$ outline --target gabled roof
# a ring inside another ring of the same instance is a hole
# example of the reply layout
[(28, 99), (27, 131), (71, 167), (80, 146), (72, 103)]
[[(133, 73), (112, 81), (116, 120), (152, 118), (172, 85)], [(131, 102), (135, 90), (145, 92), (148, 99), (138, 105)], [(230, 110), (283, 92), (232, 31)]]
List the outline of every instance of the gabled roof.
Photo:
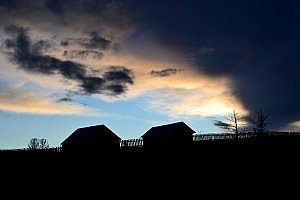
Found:
[(92, 126), (79, 128), (76, 130), (61, 143), (62, 144), (70, 143), (74, 144), (78, 144), (86, 141), (93, 137), (96, 134), (104, 134), (101, 136), (106, 137), (110, 137), (116, 140), (121, 140), (121, 138), (114, 133), (108, 128), (104, 125), (94, 125), (96, 126)]
[(177, 123), (173, 123), (159, 126), (153, 127), (150, 129), (143, 135), (141, 137), (158, 136), (168, 135), (179, 131), (182, 132), (184, 132), (186, 134), (191, 134), (191, 135), (196, 132), (193, 130), (183, 122), (175, 122)]

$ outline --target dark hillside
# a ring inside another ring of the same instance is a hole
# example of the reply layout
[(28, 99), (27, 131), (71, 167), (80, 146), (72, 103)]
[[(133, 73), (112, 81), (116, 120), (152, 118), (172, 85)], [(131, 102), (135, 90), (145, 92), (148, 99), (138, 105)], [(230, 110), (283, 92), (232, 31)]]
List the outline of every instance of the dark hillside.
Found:
[[(0, 151), (1, 173), (6, 175), (1, 180), (9, 184), (17, 184), (25, 187), (29, 185), (37, 188), (48, 185), (44, 189), (49, 190), (49, 184), (55, 193), (69, 186), (80, 191), (86, 191), (93, 188), (92, 193), (101, 190), (108, 192), (108, 188), (129, 189), (143, 191), (154, 184), (158, 191), (167, 186), (171, 186), (175, 188), (188, 187), (198, 190), (202, 187), (216, 186), (229, 187), (229, 182), (235, 182), (237, 187), (247, 186), (258, 187), (262, 184), (283, 184), (282, 181), (293, 180), (298, 180), (300, 166), (299, 162), (300, 154), (299, 136), (264, 137), (253, 139), (204, 141), (195, 143), (191, 146), (184, 149), (176, 148), (145, 149), (141, 147), (131, 147), (121, 148), (119, 154), (103, 155), (92, 152), (72, 153), (37, 151)], [(100, 190), (100, 185), (105, 187)]]

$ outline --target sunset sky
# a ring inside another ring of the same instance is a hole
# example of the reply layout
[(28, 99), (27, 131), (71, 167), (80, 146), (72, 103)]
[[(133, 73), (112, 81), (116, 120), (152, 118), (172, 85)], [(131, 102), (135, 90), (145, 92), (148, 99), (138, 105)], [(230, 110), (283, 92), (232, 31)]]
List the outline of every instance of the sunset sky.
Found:
[(77, 128), (99, 124), (104, 124), (123, 139), (138, 138), (151, 127), (179, 121), (183, 121), (198, 133), (215, 133), (223, 131), (213, 124), (234, 110), (241, 115), (251, 116), (261, 108), (269, 114), (269, 130), (300, 131), (300, 97), (299, 93), (300, 79), (300, 2), (295, 0), (242, 0), (210, 0), (185, 1), (173, 0), (147, 1), (136, 0), (0, 0), (0, 149), (19, 148), (27, 147), (29, 140), (34, 137), (47, 139), (51, 147), (57, 146)]

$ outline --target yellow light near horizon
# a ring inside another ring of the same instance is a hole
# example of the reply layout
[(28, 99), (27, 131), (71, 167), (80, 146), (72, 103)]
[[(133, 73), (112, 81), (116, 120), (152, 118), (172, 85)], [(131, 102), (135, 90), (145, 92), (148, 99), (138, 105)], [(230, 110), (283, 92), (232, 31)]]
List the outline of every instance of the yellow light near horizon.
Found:
[(291, 123), (287, 126), (288, 127), (283, 128), (283, 132), (285, 129), (290, 131), (299, 132), (300, 130), (300, 121), (296, 121)]
[[(85, 66), (92, 69), (103, 71), (110, 66), (124, 66), (132, 70), (134, 74), (134, 84), (128, 86), (128, 90), (124, 94), (117, 96), (111, 96), (100, 94), (93, 94), (93, 96), (102, 100), (109, 102), (113, 102), (117, 100), (128, 101), (145, 95), (150, 98), (145, 106), (155, 111), (162, 113), (168, 116), (206, 116), (223, 115), (227, 113), (231, 113), (234, 108), (240, 113), (247, 114), (248, 112), (237, 98), (233, 95), (231, 81), (230, 77), (223, 76), (217, 77), (211, 77), (200, 73), (194, 69), (197, 69), (178, 56), (170, 54), (166, 57), (171, 58), (173, 55), (175, 59), (162, 59), (162, 55), (159, 59), (151, 59), (147, 56), (130, 54), (125, 51), (118, 53), (106, 51), (104, 56), (101, 60), (93, 59), (88, 59), (76, 60)], [(44, 75), (41, 79), (41, 75), (29, 74), (23, 72), (22, 78), (24, 78), (22, 84), (32, 83), (43, 90), (43, 96), (38, 99), (31, 97), (25, 100), (21, 93), (17, 102), (5, 104), (6, 108), (14, 111), (44, 113), (60, 113), (59, 110), (63, 110), (61, 113), (69, 112), (70, 113), (80, 113), (86, 116), (86, 111), (83, 106), (64, 104), (58, 105), (50, 100), (48, 96), (59, 90), (60, 91), (74, 90), (80, 86), (79, 80), (74, 80), (64, 79), (60, 74), (48, 76)], [(151, 75), (151, 70), (160, 71), (168, 68), (173, 68), (177, 70), (176, 73), (162, 77), (155, 77)], [(53, 50), (50, 54), (55, 57), (64, 60), (62, 52)]]
[[(248, 112), (234, 96), (231, 91), (231, 79), (225, 76), (221, 76), (217, 78), (213, 78), (199, 73), (199, 71), (194, 71), (192, 67), (185, 62), (165, 60), (151, 60), (126, 54), (119, 54), (118, 56), (112, 55), (104, 57), (101, 62), (100, 70), (105, 66), (126, 66), (132, 70), (135, 75), (134, 84), (129, 86), (129, 89), (125, 95), (117, 98), (113, 97), (108, 97), (99, 95), (99, 97), (109, 102), (117, 100), (127, 100), (146, 95), (152, 98), (147, 104), (150, 108), (169, 116), (196, 116), (198, 115), (203, 116), (224, 115), (230, 113), (235, 109), (242, 114), (248, 114)], [(169, 76), (163, 77), (153, 77), (150, 72), (153, 70), (160, 71), (167, 68), (173, 68), (178, 70), (178, 72)]]

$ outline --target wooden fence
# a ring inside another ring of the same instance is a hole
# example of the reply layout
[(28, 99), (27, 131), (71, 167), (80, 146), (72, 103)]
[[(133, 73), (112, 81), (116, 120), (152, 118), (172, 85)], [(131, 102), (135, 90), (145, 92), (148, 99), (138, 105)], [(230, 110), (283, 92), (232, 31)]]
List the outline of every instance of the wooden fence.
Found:
[(55, 147), (47, 149), (47, 151), (54, 152), (61, 152), (62, 151), (62, 147)]
[(193, 136), (193, 142), (195, 142), (207, 140), (221, 140), (234, 139), (235, 135), (234, 134), (230, 134), (224, 133), (226, 134), (197, 134)]
[(0, 151), (9, 151), (13, 152), (24, 151), (29, 151), (27, 152), (33, 151), (48, 152), (60, 152), (62, 151), (62, 147), (50, 147), (52, 148), (44, 149), (31, 149), (27, 148), (11, 149), (1, 149)]
[[(236, 139), (236, 135), (232, 133), (224, 133), (216, 134), (210, 133), (212, 134), (197, 134), (193, 136), (193, 141), (195, 142), (207, 140), (229, 140)], [(248, 133), (242, 133), (238, 134), (238, 138), (241, 139), (252, 138), (258, 136), (256, 133), (250, 132)], [(271, 133), (270, 135), (272, 135)]]
[(121, 140), (120, 145), (120, 147), (142, 147), (143, 145), (143, 139), (141, 138), (139, 139), (135, 139)]

